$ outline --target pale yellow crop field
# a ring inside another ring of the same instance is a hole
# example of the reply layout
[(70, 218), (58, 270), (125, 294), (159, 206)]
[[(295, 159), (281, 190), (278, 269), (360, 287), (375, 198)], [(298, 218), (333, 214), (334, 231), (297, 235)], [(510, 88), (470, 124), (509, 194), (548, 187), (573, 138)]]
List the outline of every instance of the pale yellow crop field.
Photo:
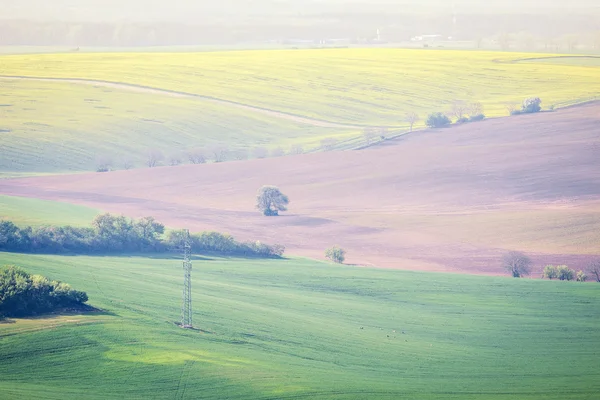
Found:
[(454, 100), (483, 102), (487, 116), (506, 115), (505, 102), (512, 101), (518, 103), (528, 96), (542, 97), (544, 107), (600, 95), (600, 67), (595, 66), (547, 62), (541, 63), (509, 62), (540, 55), (513, 53), (438, 50), (376, 49), (317, 49), (313, 50), (281, 50), (181, 53), (131, 53), (36, 55), (4, 56), (0, 58), (0, 75), (14, 75), (93, 79), (128, 83), (203, 95), (225, 100), (333, 122), (363, 125), (404, 126), (403, 113), (414, 110), (423, 116), (434, 111), (447, 111)]

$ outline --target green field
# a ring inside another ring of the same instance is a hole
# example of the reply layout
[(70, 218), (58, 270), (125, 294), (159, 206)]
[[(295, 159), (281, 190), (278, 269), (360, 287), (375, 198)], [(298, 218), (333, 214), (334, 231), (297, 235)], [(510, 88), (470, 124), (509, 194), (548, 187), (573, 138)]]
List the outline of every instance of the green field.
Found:
[(339, 267), (302, 259), (284, 260), (204, 259), (194, 260), (194, 323), (204, 331), (184, 331), (176, 326), (181, 298), (181, 265), (177, 259), (35, 256), (0, 253), (0, 264), (20, 264), (29, 271), (71, 283), (75, 288), (89, 292), (90, 304), (103, 309), (105, 313), (10, 321), (0, 325), (0, 391), (3, 399), (65, 399), (70, 398), (185, 399), (292, 399), (307, 398), (340, 399), (384, 398), (389, 399), (596, 399), (600, 389), (599, 347), (600, 287), (596, 284), (421, 273)]
[(56, 225), (89, 226), (91, 222), (102, 211), (86, 207), (66, 203), (29, 198), (0, 195), (0, 219), (10, 220), (18, 225), (25, 226)]
[(257, 145), (270, 149), (281, 146), (287, 151), (293, 143), (301, 145), (307, 150), (320, 146), (321, 139), (334, 137), (342, 141), (360, 136), (360, 129), (344, 129), (313, 126), (244, 110), (234, 109), (202, 100), (172, 97), (166, 95), (138, 93), (111, 88), (56, 82), (43, 82), (8, 80), (0, 80), (2, 87), (0, 99), (0, 173), (9, 176), (21, 173), (58, 172), (95, 170), (97, 159), (110, 157), (116, 169), (122, 168), (123, 161), (128, 160), (138, 167), (144, 166), (147, 151), (158, 148), (167, 156), (197, 147), (210, 147), (214, 145), (226, 145), (231, 149), (251, 149)]
[[(225, 145), (232, 149), (251, 150), (256, 147), (289, 149), (293, 145), (301, 145), (307, 150), (319, 150), (323, 139), (336, 138), (339, 150), (363, 145), (363, 127), (387, 127), (396, 133), (406, 130), (405, 112), (416, 111), (424, 118), (429, 112), (450, 110), (452, 101), (481, 102), (488, 117), (506, 115), (505, 102), (520, 103), (526, 96), (542, 97), (544, 107), (566, 105), (596, 98), (600, 95), (600, 68), (595, 64), (566, 61), (562, 58), (548, 58), (544, 62), (512, 61), (539, 58), (541, 54), (508, 53), (439, 50), (375, 49), (324, 49), (319, 50), (268, 50), (179, 53), (137, 53), (23, 54), (0, 56), (0, 75), (68, 79), (87, 79), (122, 83), (135, 86), (119, 87), (53, 81), (1, 80), (3, 89), (0, 94), (0, 176), (14, 176), (22, 174), (95, 170), (99, 158), (110, 158), (118, 170), (126, 160), (143, 167), (148, 149), (159, 149), (167, 156), (201, 146)], [(147, 92), (139, 86), (191, 94), (188, 98), (171, 93)]]

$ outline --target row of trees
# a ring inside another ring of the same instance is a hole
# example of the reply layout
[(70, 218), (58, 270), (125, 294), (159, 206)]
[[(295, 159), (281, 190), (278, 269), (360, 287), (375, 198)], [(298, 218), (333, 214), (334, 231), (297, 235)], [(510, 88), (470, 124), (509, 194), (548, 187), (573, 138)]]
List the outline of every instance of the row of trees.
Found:
[[(165, 233), (165, 226), (151, 217), (136, 219), (108, 214), (96, 216), (91, 227), (54, 226), (30, 227), (19, 227), (10, 221), (0, 220), (0, 251), (53, 254), (72, 253), (76, 254), (109, 253), (137, 253), (178, 251), (181, 247), (181, 231), (172, 231)], [(239, 242), (229, 235), (216, 232), (202, 232), (191, 235), (192, 249), (195, 253), (213, 252), (218, 254), (263, 257), (280, 257), (284, 251), (284, 247), (279, 245), (269, 245), (258, 242)]]
[[(521, 252), (510, 252), (504, 255), (502, 262), (504, 269), (516, 278), (520, 278), (531, 274), (532, 263), (531, 259)], [(589, 278), (583, 270), (576, 271), (565, 265), (547, 265), (542, 272), (542, 278), (565, 280), (576, 280), (580, 282), (584, 282)], [(587, 272), (594, 277), (597, 282), (600, 282), (600, 260), (595, 260), (588, 265)]]
[[(298, 155), (306, 152), (302, 145), (294, 144), (286, 151), (283, 147), (278, 147), (270, 149), (266, 147), (256, 147), (250, 150), (242, 149), (231, 149), (225, 145), (219, 145), (193, 148), (187, 151), (183, 151), (166, 154), (162, 151), (158, 149), (148, 149), (144, 154), (144, 166), (149, 168), (161, 166), (175, 166), (185, 164), (203, 164), (209, 162), (220, 162), (242, 160), (253, 158), (262, 159), (270, 157), (280, 157), (286, 155)], [(97, 172), (107, 172), (112, 170), (121, 169), (128, 170), (136, 166), (133, 157), (128, 156), (116, 159), (108, 155), (102, 155), (96, 158), (95, 166)], [(329, 150), (337, 144), (337, 140), (333, 138), (328, 138), (321, 141), (321, 148), (325, 150)]]
[(79, 307), (89, 300), (85, 292), (74, 290), (70, 285), (57, 281), (52, 281), (45, 277), (38, 275), (31, 275), (20, 268), (15, 266), (6, 266), (0, 269), (0, 317), (23, 317), (56, 310), (62, 308)]

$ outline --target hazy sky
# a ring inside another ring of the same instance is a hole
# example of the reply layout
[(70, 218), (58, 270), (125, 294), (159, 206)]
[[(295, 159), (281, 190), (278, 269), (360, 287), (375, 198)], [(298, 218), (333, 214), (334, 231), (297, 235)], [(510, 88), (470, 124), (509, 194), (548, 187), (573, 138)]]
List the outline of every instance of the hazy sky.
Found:
[(451, 9), (454, 4), (459, 13), (482, 12), (518, 13), (522, 12), (537, 13), (557, 12), (574, 13), (586, 10), (600, 13), (600, 0), (489, 0), (317, 0), (88, 0), (0, 0), (0, 18), (9, 19), (63, 20), (72, 21), (200, 21), (206, 19), (234, 17), (242, 18), (252, 16), (270, 17), (268, 16), (338, 12), (377, 11), (387, 10), (393, 13), (438, 12), (442, 9)]

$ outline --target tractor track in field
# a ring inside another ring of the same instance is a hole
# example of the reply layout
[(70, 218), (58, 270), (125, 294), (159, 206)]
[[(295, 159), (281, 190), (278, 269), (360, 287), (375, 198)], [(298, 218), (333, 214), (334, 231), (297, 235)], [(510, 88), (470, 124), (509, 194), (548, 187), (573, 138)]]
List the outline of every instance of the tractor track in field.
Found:
[[(229, 100), (225, 100), (210, 96), (164, 89), (141, 85), (102, 80), (74, 78), (64, 78), (21, 76), (0, 75), (0, 79), (7, 80), (19, 80), (49, 82), (59, 82), (77, 84), (125, 90), (140, 93), (165, 95), (173, 97), (197, 99), (217, 104), (240, 109), (294, 122), (318, 127), (331, 128), (361, 129), (367, 127), (367, 125), (361, 125), (345, 124), (311, 118), (303, 116), (245, 104)], [(386, 128), (394, 128), (396, 127), (390, 126)]]

